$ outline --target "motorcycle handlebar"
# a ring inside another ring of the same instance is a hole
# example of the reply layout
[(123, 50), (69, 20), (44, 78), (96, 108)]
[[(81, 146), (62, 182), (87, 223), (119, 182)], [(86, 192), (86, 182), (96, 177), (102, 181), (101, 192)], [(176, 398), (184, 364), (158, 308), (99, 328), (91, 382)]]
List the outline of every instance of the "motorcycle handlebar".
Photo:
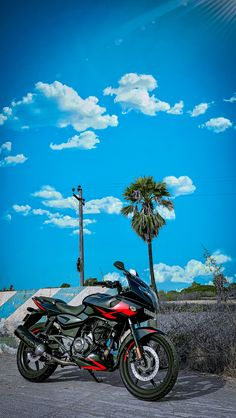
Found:
[(98, 286), (110, 288), (119, 288), (120, 286), (120, 285), (119, 281), (113, 281), (115, 282), (109, 281), (100, 281), (102, 282), (97, 282), (92, 285), (94, 286)]

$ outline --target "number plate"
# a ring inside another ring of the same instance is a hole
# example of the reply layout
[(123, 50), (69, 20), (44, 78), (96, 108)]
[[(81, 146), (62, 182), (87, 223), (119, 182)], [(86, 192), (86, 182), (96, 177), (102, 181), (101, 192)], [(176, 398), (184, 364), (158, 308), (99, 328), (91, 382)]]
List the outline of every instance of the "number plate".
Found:
[(156, 313), (153, 312), (144, 308), (144, 313), (149, 316), (155, 319), (156, 317)]

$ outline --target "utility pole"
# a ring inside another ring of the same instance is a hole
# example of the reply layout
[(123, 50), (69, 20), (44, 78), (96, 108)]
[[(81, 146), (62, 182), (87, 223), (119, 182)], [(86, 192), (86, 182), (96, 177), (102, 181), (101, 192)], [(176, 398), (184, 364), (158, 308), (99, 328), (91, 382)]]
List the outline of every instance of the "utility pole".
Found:
[(78, 195), (75, 194), (75, 188), (72, 189), (73, 195), (78, 201), (79, 203), (79, 211), (78, 209), (79, 217), (79, 259), (77, 265), (78, 266), (79, 264), (80, 278), (80, 285), (84, 287), (84, 249), (83, 228), (83, 207), (85, 203), (85, 199), (83, 199), (82, 191), (82, 187), (79, 185), (77, 189)]

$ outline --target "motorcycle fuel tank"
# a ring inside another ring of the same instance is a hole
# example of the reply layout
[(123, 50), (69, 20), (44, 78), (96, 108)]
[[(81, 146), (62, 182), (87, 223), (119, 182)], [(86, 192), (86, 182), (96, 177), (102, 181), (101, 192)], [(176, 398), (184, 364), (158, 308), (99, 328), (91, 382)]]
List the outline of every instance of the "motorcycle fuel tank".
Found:
[(92, 295), (87, 296), (83, 301), (83, 304), (93, 307), (97, 315), (99, 315), (110, 320), (117, 320), (120, 315), (130, 317), (137, 314), (137, 312), (141, 307), (135, 303), (120, 296), (116, 295), (117, 296), (112, 296), (108, 294), (101, 294), (97, 293)]

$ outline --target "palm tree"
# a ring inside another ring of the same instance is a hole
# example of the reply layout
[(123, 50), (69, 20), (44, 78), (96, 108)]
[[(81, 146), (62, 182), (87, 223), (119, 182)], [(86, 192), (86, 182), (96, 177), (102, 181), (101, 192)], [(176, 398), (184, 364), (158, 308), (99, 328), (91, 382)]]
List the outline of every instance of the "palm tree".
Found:
[(145, 176), (137, 179), (126, 188), (123, 195), (128, 204), (121, 210), (122, 214), (132, 218), (131, 224), (134, 230), (148, 245), (149, 264), (150, 270), (151, 286), (158, 296), (154, 273), (152, 249), (152, 240), (158, 236), (160, 228), (161, 228), (166, 224), (165, 219), (160, 215), (161, 209), (166, 208), (169, 210), (173, 210), (173, 202), (167, 199), (170, 195), (164, 182), (156, 182), (152, 176)]

